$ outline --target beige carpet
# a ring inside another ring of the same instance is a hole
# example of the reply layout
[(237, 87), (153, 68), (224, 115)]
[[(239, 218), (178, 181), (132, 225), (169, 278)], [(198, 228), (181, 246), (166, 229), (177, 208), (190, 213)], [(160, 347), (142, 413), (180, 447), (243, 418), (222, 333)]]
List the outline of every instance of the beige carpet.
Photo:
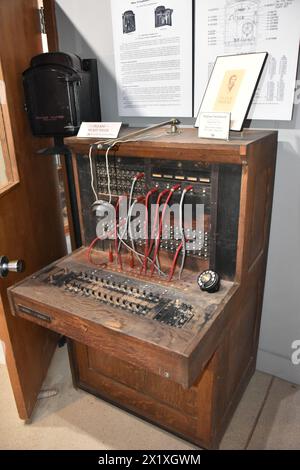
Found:
[[(195, 449), (194, 446), (82, 391), (74, 391), (71, 380), (66, 348), (57, 351), (50, 369), (44, 388), (55, 388), (59, 391), (57, 396), (39, 401), (30, 425), (19, 421), (5, 365), (0, 367), (0, 449), (73, 449), (108, 450), (112, 449), (179, 450)], [(286, 449), (300, 449), (300, 388), (257, 371), (251, 382), (224, 437), (221, 448), (226, 449)]]

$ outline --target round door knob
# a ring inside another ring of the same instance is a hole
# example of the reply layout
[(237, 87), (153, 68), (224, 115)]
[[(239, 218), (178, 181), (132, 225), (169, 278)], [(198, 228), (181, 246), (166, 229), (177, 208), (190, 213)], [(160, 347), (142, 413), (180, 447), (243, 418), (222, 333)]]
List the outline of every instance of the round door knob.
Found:
[(16, 260), (10, 261), (9, 260), (6, 256), (0, 256), (0, 277), (3, 277), (2, 278), (7, 276), (9, 272), (15, 272), (19, 273), (24, 271), (25, 269), (25, 265), (24, 261), (20, 260)]

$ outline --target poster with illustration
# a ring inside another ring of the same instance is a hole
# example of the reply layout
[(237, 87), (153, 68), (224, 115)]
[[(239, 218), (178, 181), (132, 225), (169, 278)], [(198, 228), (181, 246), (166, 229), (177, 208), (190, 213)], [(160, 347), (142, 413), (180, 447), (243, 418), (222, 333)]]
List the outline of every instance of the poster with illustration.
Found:
[(164, 2), (157, 0), (111, 0), (116, 80), (118, 95), (118, 108), (120, 116), (133, 117), (139, 116), (148, 117), (191, 117), (193, 113), (193, 19), (192, 0), (168, 0)]

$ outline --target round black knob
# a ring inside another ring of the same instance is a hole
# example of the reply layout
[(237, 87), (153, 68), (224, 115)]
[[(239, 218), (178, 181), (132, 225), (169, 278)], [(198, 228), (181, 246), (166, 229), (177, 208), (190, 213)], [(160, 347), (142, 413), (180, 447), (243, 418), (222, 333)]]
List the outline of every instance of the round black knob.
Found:
[(198, 280), (198, 284), (201, 290), (208, 293), (214, 293), (220, 290), (220, 281), (221, 281), (220, 277), (218, 273), (212, 270), (207, 270), (205, 271), (199, 275)]

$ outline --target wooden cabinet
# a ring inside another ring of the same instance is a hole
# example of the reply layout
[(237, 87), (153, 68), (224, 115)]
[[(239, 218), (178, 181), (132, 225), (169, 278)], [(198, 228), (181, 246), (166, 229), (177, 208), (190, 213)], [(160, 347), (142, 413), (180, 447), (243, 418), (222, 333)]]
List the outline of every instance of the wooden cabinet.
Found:
[[(181, 135), (172, 136), (158, 132), (158, 137), (118, 145), (109, 156), (110, 174), (113, 204), (129, 189), (134, 174), (139, 171), (143, 178), (136, 190), (138, 195), (144, 195), (154, 187), (161, 191), (177, 183), (180, 187), (174, 203), (188, 184), (194, 186), (189, 203), (203, 205), (203, 242), (200, 248), (195, 241), (188, 250), (185, 268), (181, 280), (177, 278), (178, 270), (170, 282), (155, 271), (152, 277), (145, 273), (130, 252), (124, 249), (122, 270), (111, 241), (101, 241), (93, 252), (88, 247), (95, 237), (97, 220), (92, 209), (91, 169), (99, 199), (107, 199), (107, 186), (105, 152), (95, 151), (91, 167), (88, 156), (89, 140), (67, 139), (73, 153), (82, 236), (85, 245), (73, 254), (51, 265), (12, 288), (10, 294), (13, 311), (16, 315), (67, 336), (69, 340), (70, 359), (75, 385), (205, 448), (217, 447), (237, 404), (255, 369), (265, 277), (278, 135), (274, 132), (249, 131), (236, 135), (228, 143), (197, 139), (195, 129), (184, 129)], [(220, 291), (212, 294), (200, 291), (197, 281), (199, 273), (206, 269), (218, 270), (222, 278)], [(162, 271), (168, 272), (180, 240), (173, 232), (173, 239), (160, 242), (160, 265)], [(135, 246), (141, 257), (144, 250), (143, 241), (139, 240)], [(193, 216), (192, 232), (196, 232), (195, 225), (197, 216)]]

